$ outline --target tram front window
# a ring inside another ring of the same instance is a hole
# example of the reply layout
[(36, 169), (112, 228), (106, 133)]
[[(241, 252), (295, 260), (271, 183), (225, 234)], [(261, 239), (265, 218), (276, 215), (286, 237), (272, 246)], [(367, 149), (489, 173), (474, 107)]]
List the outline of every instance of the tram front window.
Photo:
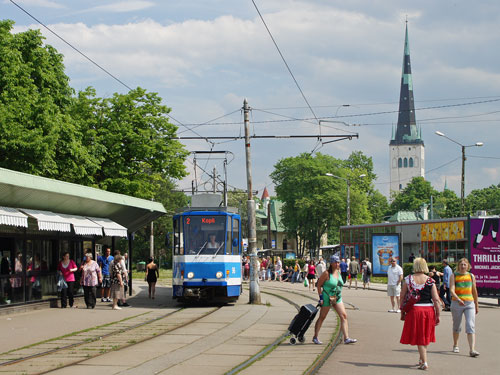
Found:
[(184, 230), (186, 245), (186, 254), (194, 255), (199, 254), (216, 254), (223, 255), (225, 252), (224, 244), (225, 240), (225, 216), (213, 216), (209, 215), (203, 216), (194, 215), (184, 217)]

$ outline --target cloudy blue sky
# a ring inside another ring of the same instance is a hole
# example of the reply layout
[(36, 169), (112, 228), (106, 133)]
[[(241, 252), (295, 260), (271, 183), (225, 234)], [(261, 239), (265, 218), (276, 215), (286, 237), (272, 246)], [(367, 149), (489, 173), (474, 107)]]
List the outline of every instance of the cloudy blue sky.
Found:
[[(343, 158), (358, 149), (373, 158), (377, 176), (376, 187), (384, 194), (389, 194), (389, 145), (392, 127), (397, 121), (405, 22), (408, 18), (417, 123), (421, 126), (426, 150), (426, 177), (438, 190), (442, 190), (446, 179), (450, 188), (460, 193), (461, 153), (459, 146), (434, 134), (437, 129), (465, 145), (483, 141), (484, 147), (467, 149), (466, 176), (466, 192), (500, 182), (499, 124), (500, 120), (500, 63), (499, 58), (500, 32), (500, 2), (484, 0), (476, 3), (460, 1), (349, 0), (255, 0), (260, 10), (317, 117), (334, 117), (350, 126), (335, 124), (321, 126), (322, 134), (359, 133), (359, 139), (333, 143), (319, 148), (320, 152)], [(18, 0), (16, 2), (72, 44), (131, 87), (139, 86), (158, 93), (172, 110), (171, 115), (183, 124), (179, 129), (180, 136), (196, 135), (189, 129), (195, 124), (208, 123), (194, 129), (200, 135), (238, 136), (243, 133), (241, 107), (246, 97), (251, 107), (252, 134), (263, 135), (318, 134), (319, 128), (278, 54), (250, 0), (126, 1)], [(278, 159), (311, 151), (318, 145), (315, 139), (293, 140), (257, 140), (252, 141), (254, 187), (260, 194), (265, 186), (274, 191), (269, 175)], [(101, 97), (128, 90), (42, 28), (48, 42), (64, 54), (67, 73), (76, 91), (92, 85)], [(228, 165), (229, 185), (245, 189), (246, 179), (243, 140), (214, 144), (213, 149), (232, 151), (235, 159)], [(0, 18), (15, 20), (17, 31), (41, 27), (8, 0), (0, 0)], [(188, 150), (209, 150), (213, 145), (203, 141), (184, 141)], [(216, 159), (199, 163), (208, 170), (221, 164)], [(179, 183), (180, 188), (191, 187), (192, 175)], [(308, 119), (304, 121), (282, 121), (290, 118)]]

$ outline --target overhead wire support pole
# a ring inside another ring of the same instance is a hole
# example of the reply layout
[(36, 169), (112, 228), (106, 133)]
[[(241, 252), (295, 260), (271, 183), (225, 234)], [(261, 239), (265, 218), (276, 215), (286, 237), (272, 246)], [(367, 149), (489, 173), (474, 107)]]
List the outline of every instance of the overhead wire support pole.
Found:
[(250, 108), (246, 99), (244, 99), (243, 107), (244, 115), (245, 145), (246, 166), (247, 178), (247, 184), (248, 198), (247, 202), (248, 222), (248, 251), (250, 255), (250, 286), (249, 304), (260, 304), (261, 302), (258, 274), (258, 264), (256, 244), (256, 225), (255, 202), (253, 199), (252, 188), (252, 182), (250, 150), (249, 117)]

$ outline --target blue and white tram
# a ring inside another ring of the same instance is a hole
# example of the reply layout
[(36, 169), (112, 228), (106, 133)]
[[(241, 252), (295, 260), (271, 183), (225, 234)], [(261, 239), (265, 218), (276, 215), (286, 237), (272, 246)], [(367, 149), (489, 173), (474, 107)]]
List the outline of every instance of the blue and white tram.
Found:
[(241, 293), (241, 282), (242, 278), (241, 269), (241, 220), (239, 215), (231, 212), (225, 208), (201, 209), (190, 208), (183, 212), (174, 216), (173, 221), (174, 230), (173, 251), (173, 298), (182, 301), (235, 302)]

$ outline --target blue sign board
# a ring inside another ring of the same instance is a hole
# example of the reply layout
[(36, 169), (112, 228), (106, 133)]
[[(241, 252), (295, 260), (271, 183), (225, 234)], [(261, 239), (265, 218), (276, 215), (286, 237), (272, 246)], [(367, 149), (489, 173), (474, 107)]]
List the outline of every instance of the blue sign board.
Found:
[(387, 274), (388, 267), (390, 266), (390, 259), (395, 258), (399, 265), (400, 249), (400, 239), (399, 234), (372, 234), (372, 259), (373, 275), (383, 275)]

